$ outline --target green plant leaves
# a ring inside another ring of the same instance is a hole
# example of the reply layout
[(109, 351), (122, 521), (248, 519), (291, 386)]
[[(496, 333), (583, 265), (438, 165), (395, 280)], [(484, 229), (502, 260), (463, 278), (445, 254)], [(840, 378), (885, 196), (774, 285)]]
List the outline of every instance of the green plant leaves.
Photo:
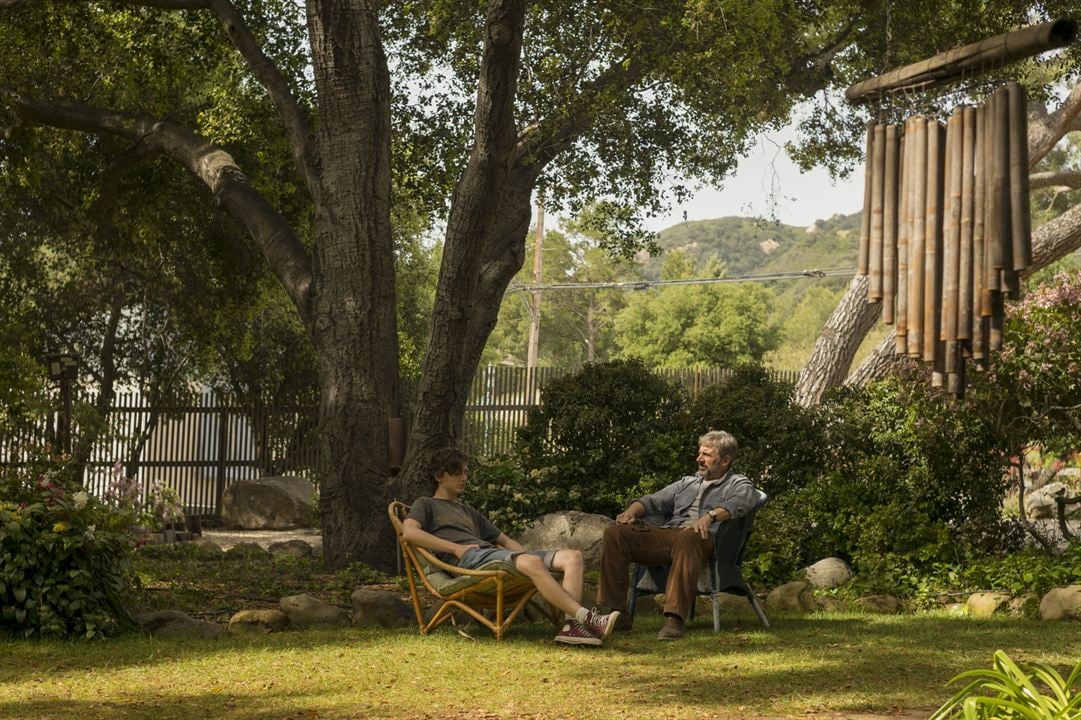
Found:
[(971, 680), (931, 716), (930, 720), (951, 720), (958, 717), (967, 720), (1078, 720), (1081, 716), (1081, 695), (1073, 690), (1081, 677), (1081, 661), (1076, 665), (1066, 681), (1056, 669), (1044, 663), (1016, 663), (1001, 649), (994, 653), (992, 668), (964, 671), (953, 678), (950, 684), (965, 680)]

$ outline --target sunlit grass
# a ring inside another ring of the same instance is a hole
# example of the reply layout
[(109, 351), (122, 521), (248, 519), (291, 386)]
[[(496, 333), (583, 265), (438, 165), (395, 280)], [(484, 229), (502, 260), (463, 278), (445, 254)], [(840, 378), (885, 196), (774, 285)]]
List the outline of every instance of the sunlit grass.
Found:
[(516, 625), (502, 644), (477, 630), (471, 640), (448, 628), (423, 638), (412, 628), (397, 630), (342, 629), (201, 640), (130, 636), (99, 643), (7, 642), (0, 646), (0, 718), (230, 718), (697, 718), (775, 716), (863, 712), (930, 711), (952, 694), (944, 683), (961, 670), (985, 665), (999, 647), (1018, 660), (1040, 660), (1065, 668), (1076, 662), (1081, 644), (1081, 624), (1009, 620), (980, 621), (940, 616), (817, 615), (806, 618), (775, 618), (771, 630), (729, 621), (718, 636), (701, 620), (682, 642), (663, 644), (654, 640), (658, 619), (640, 620), (633, 632), (615, 636), (605, 649), (571, 648), (554, 645), (547, 625)]

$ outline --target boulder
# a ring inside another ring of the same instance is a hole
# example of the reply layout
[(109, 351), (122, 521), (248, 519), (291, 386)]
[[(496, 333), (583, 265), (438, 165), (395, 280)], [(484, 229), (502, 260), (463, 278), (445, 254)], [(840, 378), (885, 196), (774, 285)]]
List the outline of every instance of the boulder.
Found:
[[(1026, 493), (1024, 503), (1027, 516), (1031, 519), (1048, 518), (1057, 518), (1057, 506), (1055, 498), (1066, 494), (1067, 487), (1064, 483), (1055, 481)], [(1077, 505), (1066, 506), (1067, 515), (1071, 514), (1081, 506)]]
[(853, 578), (853, 573), (850, 567), (843, 559), (833, 557), (820, 560), (803, 570), (804, 575), (814, 588), (827, 589), (838, 587), (848, 583)]
[(988, 618), (1000, 613), (1010, 601), (1010, 596), (1006, 593), (986, 592), (972, 594), (965, 603), (968, 616), (980, 618)]
[(406, 626), (416, 621), (412, 608), (404, 602), (393, 592), (359, 588), (351, 594), (351, 602), (353, 610), (353, 621), (354, 625), (387, 627)]
[(224, 553), (225, 557), (232, 558), (266, 557), (267, 551), (257, 543), (253, 542), (240, 542), (231, 547)]
[(202, 637), (216, 638), (222, 634), (223, 628), (219, 624), (197, 620), (179, 610), (164, 610), (142, 613), (134, 616), (133, 620), (142, 632), (164, 637), (179, 636)]
[(820, 610), (826, 612), (843, 612), (849, 609), (849, 604), (843, 599), (834, 595), (824, 595), (820, 596), (815, 596), (816, 607)]
[(232, 633), (258, 632), (262, 633), (277, 632), (286, 629), (290, 623), (289, 617), (282, 610), (270, 609), (262, 609), (258, 610), (241, 610), (231, 616), (228, 622), (227, 630)]
[(1081, 620), (1081, 585), (1071, 585), (1066, 587), (1054, 588), (1044, 595), (1039, 604), (1038, 615), (1041, 620), (1061, 620), (1066, 619)]
[(899, 600), (895, 597), (890, 595), (872, 595), (859, 598), (855, 601), (857, 605), (867, 611), (876, 613), (889, 614), (894, 614), (898, 612), (900, 608)]
[(1034, 593), (1028, 592), (1011, 599), (1007, 606), (1007, 611), (1010, 615), (1018, 617), (1036, 617), (1038, 610), (1040, 598)]
[(309, 557), (313, 556), (314, 552), (312, 545), (305, 541), (300, 539), (291, 539), (293, 540), (275, 542), (270, 544), (267, 549), (270, 555), (274, 557)]
[(793, 581), (777, 587), (770, 591), (766, 599), (766, 607), (773, 611), (794, 613), (811, 611), (815, 608), (815, 604), (811, 584), (804, 581)]
[(343, 626), (349, 624), (349, 618), (343, 610), (336, 606), (327, 604), (307, 594), (301, 594), (281, 598), (279, 605), (282, 611), (287, 615), (292, 626), (298, 628)]
[(601, 515), (571, 510), (543, 515), (528, 526), (517, 539), (523, 545), (530, 550), (570, 548), (583, 552), (584, 563), (586, 571), (599, 570), (603, 533), (608, 526), (614, 524), (614, 520)]
[(283, 476), (261, 478), (254, 480), (239, 480), (230, 485), (224, 492), (221, 511), (223, 524), (227, 527), (253, 530), (258, 529), (282, 530), (311, 526), (315, 510), (315, 488), (309, 481), (301, 477)]
[[(753, 608), (746, 597), (728, 593), (718, 593), (718, 601), (721, 617), (752, 618), (756, 617)], [(712, 602), (709, 595), (699, 595), (696, 600), (696, 613), (699, 618), (712, 619)]]

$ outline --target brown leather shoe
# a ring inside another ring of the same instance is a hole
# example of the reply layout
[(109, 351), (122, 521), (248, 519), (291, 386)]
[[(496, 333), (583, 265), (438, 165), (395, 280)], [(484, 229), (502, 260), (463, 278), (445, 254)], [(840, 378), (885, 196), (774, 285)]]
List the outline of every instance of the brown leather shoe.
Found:
[(685, 633), (685, 629), (683, 620), (676, 616), (666, 616), (665, 623), (658, 634), (657, 639), (663, 641), (681, 639)]

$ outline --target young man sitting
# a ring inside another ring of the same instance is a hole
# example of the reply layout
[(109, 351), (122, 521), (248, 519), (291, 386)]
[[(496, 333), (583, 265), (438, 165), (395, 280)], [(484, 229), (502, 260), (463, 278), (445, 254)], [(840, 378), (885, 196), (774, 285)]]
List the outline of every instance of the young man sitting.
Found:
[[(403, 539), (432, 551), (443, 561), (467, 569), (477, 569), (493, 560), (502, 560), (513, 564), (516, 569), (532, 581), (541, 597), (566, 614), (566, 622), (555, 638), (556, 642), (578, 645), (601, 645), (614, 629), (620, 613), (601, 614), (580, 605), (583, 576), (583, 564), (581, 551), (565, 549), (530, 552), (501, 531), (477, 510), (456, 500), (467, 484), (468, 470), (465, 456), (456, 449), (448, 448), (434, 452), (427, 469), (435, 485), (434, 496), (418, 498), (403, 523)], [(553, 577), (552, 571), (563, 573), (562, 584)]]

